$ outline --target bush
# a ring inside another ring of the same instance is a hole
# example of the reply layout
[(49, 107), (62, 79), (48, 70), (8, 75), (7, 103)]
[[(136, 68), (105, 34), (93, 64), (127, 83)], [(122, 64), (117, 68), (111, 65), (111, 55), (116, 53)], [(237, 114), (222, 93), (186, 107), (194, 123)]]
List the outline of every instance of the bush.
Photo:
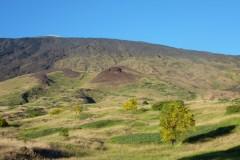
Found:
[(5, 127), (9, 126), (8, 122), (4, 119), (2, 118), (0, 118), (0, 127)]
[(77, 115), (81, 115), (80, 114), (83, 110), (83, 106), (76, 106), (75, 105), (74, 110)]
[(184, 102), (180, 100), (174, 100), (170, 101), (165, 101), (157, 102), (152, 105), (152, 109), (156, 111), (161, 111), (164, 107), (175, 106), (184, 106)]
[(123, 104), (123, 108), (126, 110), (137, 110), (137, 103), (136, 99), (129, 99), (128, 101)]
[(61, 113), (62, 111), (62, 110), (58, 108), (53, 108), (55, 109), (50, 110), (49, 114), (52, 115), (56, 115)]
[(69, 137), (69, 129), (65, 128), (63, 128), (63, 129), (59, 131), (59, 135), (65, 137)]
[(148, 101), (144, 100), (142, 104), (144, 105), (148, 105), (150, 103)]
[(233, 106), (228, 106), (226, 110), (226, 114), (229, 114), (240, 113), (240, 105), (231, 105)]

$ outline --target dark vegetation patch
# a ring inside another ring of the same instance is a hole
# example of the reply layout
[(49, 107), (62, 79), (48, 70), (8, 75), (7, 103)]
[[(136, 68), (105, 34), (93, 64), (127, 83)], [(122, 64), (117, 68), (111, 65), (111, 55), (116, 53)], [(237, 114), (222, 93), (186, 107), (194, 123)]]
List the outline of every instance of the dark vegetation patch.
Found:
[(24, 101), (24, 103), (27, 103), (33, 100), (35, 100), (39, 98), (40, 96), (44, 95), (44, 94), (46, 91), (46, 89), (40, 86), (38, 87), (34, 87), (31, 89), (23, 93), (21, 96)]
[(93, 89), (82, 88), (80, 89), (76, 92), (75, 96), (77, 99), (81, 99), (83, 103), (89, 104), (91, 103), (95, 103), (102, 100), (106, 95), (107, 94), (99, 90)]
[(138, 133), (136, 134), (132, 134), (119, 136), (113, 137), (112, 136), (111, 140), (113, 143), (124, 144), (157, 144), (161, 143), (161, 141), (160, 134), (158, 133)]
[(238, 104), (240, 104), (240, 98), (235, 98), (237, 99), (233, 99), (232, 102)]
[(0, 117), (0, 128), (3, 127), (8, 127), (9, 125), (7, 121), (6, 120), (6, 119)]
[(212, 152), (205, 153), (197, 155), (181, 158), (178, 160), (239, 160), (240, 158), (240, 146), (236, 146), (236, 147), (231, 148), (227, 150)]
[(48, 113), (42, 108), (29, 108), (25, 111), (27, 115), (25, 116), (31, 118), (44, 115)]
[(139, 76), (137, 76), (137, 72), (131, 70), (126, 67), (120, 66), (116, 67), (112, 67), (105, 70), (98, 74), (92, 81), (94, 83), (103, 83), (112, 85), (113, 84), (123, 84), (128, 83), (135, 82)]
[(240, 113), (240, 104), (235, 104), (237, 105), (232, 105), (227, 107), (226, 112), (226, 114), (229, 114)]
[(62, 131), (66, 129), (64, 128), (60, 127), (62, 128), (35, 128), (27, 129), (23, 131), (20, 133), (20, 137), (24, 139), (33, 139), (41, 137), (50, 135), (61, 132)]
[(224, 136), (232, 133), (233, 131), (236, 127), (236, 125), (229, 125), (231, 126), (220, 127), (214, 130), (204, 133), (193, 136), (190, 137), (184, 140), (184, 143), (191, 143), (204, 142), (209, 141), (218, 137)]
[(161, 111), (164, 107), (175, 106), (184, 106), (184, 102), (180, 100), (173, 100), (169, 101), (163, 101), (157, 102), (152, 105), (152, 109), (157, 111)]
[(61, 130), (60, 129), (59, 134), (60, 136), (67, 137), (69, 136), (69, 129), (67, 128), (65, 128)]
[(79, 128), (100, 128), (109, 127), (123, 123), (122, 122), (122, 120), (100, 120), (98, 121), (92, 122), (81, 125)]
[(49, 113), (51, 115), (57, 115), (61, 113), (62, 111), (63, 113), (63, 110), (59, 108), (54, 108), (50, 110)]

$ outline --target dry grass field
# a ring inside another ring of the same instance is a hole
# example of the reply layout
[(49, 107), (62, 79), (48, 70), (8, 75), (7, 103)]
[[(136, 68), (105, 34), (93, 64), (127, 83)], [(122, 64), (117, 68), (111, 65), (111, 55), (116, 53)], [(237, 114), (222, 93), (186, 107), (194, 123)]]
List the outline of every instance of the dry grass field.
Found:
[[(191, 100), (185, 100), (186, 106), (194, 113), (196, 122), (196, 127), (183, 137), (183, 143), (178, 143), (174, 146), (162, 142), (159, 131), (159, 111), (155, 111), (151, 109), (151, 105), (159, 100), (182, 98), (188, 96), (188, 93), (167, 85), (161, 85), (155, 80), (151, 80), (152, 84), (144, 83), (146, 80), (141, 80), (136, 83), (117, 87), (97, 86), (88, 82), (92, 75), (81, 77), (70, 78), (65, 76), (60, 72), (54, 72), (47, 75), (55, 82), (52, 85), (48, 86), (44, 94), (36, 95), (30, 98), (29, 103), (10, 106), (0, 106), (0, 113), (9, 123), (9, 127), (0, 128), (0, 158), (4, 159), (7, 156), (13, 157), (21, 153), (27, 153), (23, 156), (29, 155), (36, 159), (42, 156), (46, 159), (73, 159), (96, 160), (154, 160), (158, 159), (165, 160), (235, 160), (240, 159), (240, 149), (239, 145), (240, 137), (240, 113), (226, 114), (226, 108), (234, 103), (232, 100), (203, 100), (198, 97)], [(123, 103), (134, 96), (138, 102), (138, 110), (134, 111), (127, 111), (122, 108)], [(9, 81), (1, 82), (0, 87), (4, 83), (9, 84), (9, 92), (15, 92), (16, 87), (14, 85), (20, 84), (23, 78), (19, 77)], [(96, 103), (82, 103), (82, 97), (84, 93), (95, 99)], [(33, 80), (29, 79), (23, 81), (34, 87), (37, 80)], [(82, 91), (79, 99), (77, 95), (80, 88), (85, 88), (87, 87), (92, 89)], [(80, 113), (76, 112), (76, 106), (81, 106), (82, 110)], [(7, 93), (1, 87), (1, 92)], [(148, 101), (149, 104), (144, 104), (143, 101)], [(19, 85), (25, 89), (23, 84)], [(166, 92), (171, 94), (165, 95)]]

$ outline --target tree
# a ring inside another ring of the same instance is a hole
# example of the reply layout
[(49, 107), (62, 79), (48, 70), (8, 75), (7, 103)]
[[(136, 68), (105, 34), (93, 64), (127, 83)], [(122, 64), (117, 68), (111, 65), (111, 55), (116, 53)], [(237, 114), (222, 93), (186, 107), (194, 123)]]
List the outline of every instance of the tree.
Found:
[(137, 110), (137, 103), (136, 99), (129, 99), (128, 101), (123, 104), (123, 108), (126, 110)]
[(178, 140), (180, 140), (182, 136), (188, 132), (191, 128), (195, 126), (195, 122), (194, 117), (190, 110), (184, 106), (184, 103), (171, 103), (171, 105), (165, 105), (162, 109), (160, 113), (160, 133), (161, 137), (164, 142), (171, 142), (173, 146)]
[(79, 105), (76, 105), (74, 108), (74, 110), (76, 114), (76, 115), (80, 115), (83, 110), (83, 106)]

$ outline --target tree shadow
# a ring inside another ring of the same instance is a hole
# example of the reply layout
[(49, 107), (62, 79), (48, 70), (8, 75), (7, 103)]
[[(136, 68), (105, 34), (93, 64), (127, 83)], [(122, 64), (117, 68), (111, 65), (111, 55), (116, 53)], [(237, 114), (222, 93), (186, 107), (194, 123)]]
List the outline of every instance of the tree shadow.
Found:
[(239, 160), (240, 158), (240, 146), (236, 146), (236, 147), (231, 148), (227, 150), (222, 151), (212, 152), (202, 154), (188, 157), (185, 157), (178, 160)]
[(190, 143), (205, 142), (215, 138), (229, 134), (236, 128), (236, 125), (231, 125), (229, 126), (221, 127), (206, 133), (201, 134), (194, 136), (188, 138), (183, 141), (185, 143)]
[(53, 149), (37, 148), (33, 148), (34, 153), (41, 156), (41, 157), (54, 159), (63, 158), (68, 158), (72, 156), (72, 155), (66, 152), (59, 150)]

